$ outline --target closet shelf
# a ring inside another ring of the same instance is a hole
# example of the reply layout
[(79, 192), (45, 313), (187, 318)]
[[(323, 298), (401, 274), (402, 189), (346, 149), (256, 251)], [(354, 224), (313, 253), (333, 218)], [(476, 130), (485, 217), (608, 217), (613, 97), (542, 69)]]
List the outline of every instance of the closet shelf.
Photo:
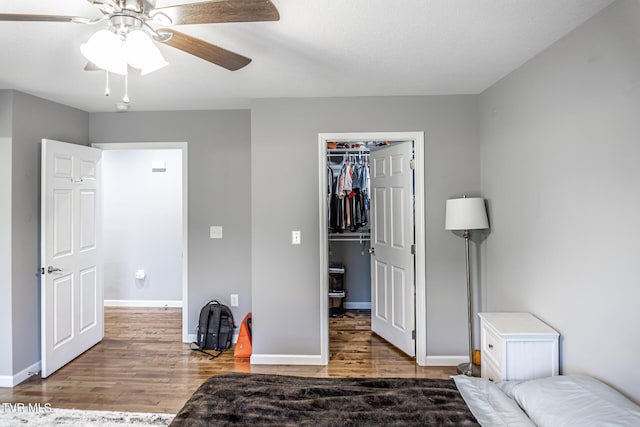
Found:
[(327, 149), (327, 153), (328, 155), (337, 154), (358, 154), (362, 155), (367, 156), (370, 154), (370, 150), (367, 148), (339, 148), (337, 149)]
[(366, 242), (370, 241), (370, 233), (346, 232), (348, 233), (329, 233), (328, 238), (329, 241), (349, 241)]

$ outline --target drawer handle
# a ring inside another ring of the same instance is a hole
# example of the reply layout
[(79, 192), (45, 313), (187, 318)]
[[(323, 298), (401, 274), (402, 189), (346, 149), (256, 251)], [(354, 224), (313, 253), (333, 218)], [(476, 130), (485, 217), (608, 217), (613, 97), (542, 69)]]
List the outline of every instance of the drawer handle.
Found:
[(488, 377), (489, 381), (494, 382), (494, 379), (490, 377), (489, 378)]
[(493, 344), (488, 344), (488, 348), (491, 349), (493, 349)]

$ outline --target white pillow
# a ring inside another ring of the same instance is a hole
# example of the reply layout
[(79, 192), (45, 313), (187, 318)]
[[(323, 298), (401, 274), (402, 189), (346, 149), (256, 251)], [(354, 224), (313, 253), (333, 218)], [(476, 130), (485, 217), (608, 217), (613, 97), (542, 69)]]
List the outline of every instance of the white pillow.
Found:
[(515, 386), (523, 382), (519, 380), (509, 380), (505, 381), (497, 381), (493, 383), (504, 393), (510, 398), (513, 399), (513, 396), (512, 391)]
[(516, 402), (503, 393), (494, 383), (482, 378), (469, 377), (462, 375), (458, 375), (453, 377), (457, 387), (470, 410), (478, 422), (481, 426), (502, 427), (536, 427), (521, 409)]
[(510, 389), (513, 397), (532, 420), (536, 424), (541, 427), (548, 426), (569, 426), (584, 427), (625, 426), (636, 427), (640, 426), (640, 406), (635, 404), (613, 389), (593, 378), (584, 376), (557, 376), (521, 382)]

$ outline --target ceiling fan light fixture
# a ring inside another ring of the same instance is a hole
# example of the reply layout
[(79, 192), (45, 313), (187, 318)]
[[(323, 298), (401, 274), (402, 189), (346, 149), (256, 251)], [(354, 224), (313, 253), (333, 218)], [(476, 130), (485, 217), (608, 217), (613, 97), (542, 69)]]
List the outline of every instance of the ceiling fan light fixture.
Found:
[(98, 67), (112, 73), (123, 75), (127, 75), (127, 63), (125, 59), (123, 43), (119, 36), (108, 30), (104, 29), (98, 31), (90, 37), (88, 41), (80, 46), (81, 53), (85, 56), (86, 59), (94, 64)]
[(168, 62), (165, 60), (160, 51), (148, 34), (141, 30), (133, 30), (127, 34), (124, 51), (127, 63), (133, 67), (141, 70), (141, 75), (145, 75), (151, 72), (155, 71), (168, 65)]
[(141, 70), (141, 76), (144, 76), (150, 73), (158, 70), (170, 64), (161, 57), (156, 61), (149, 61)]

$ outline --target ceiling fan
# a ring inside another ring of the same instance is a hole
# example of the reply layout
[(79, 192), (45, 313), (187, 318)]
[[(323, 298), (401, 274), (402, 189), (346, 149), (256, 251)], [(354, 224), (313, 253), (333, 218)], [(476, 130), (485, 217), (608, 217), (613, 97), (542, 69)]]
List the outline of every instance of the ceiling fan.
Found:
[[(193, 55), (232, 71), (237, 70), (249, 64), (251, 59), (202, 40), (169, 28), (176, 25), (218, 23), (271, 21), (278, 21), (280, 17), (277, 9), (270, 0), (217, 0), (163, 7), (155, 7), (156, 0), (86, 0), (99, 9), (103, 16), (97, 19), (69, 16), (25, 14), (0, 14), (0, 21), (67, 22), (92, 25), (107, 23), (107, 29), (96, 32), (95, 37), (99, 34), (110, 37), (107, 33), (117, 36), (121, 40), (121, 44), (133, 34), (148, 38), (147, 45), (152, 44), (151, 39)], [(96, 41), (97, 50), (105, 51), (100, 43)], [(159, 68), (167, 62), (154, 64)], [(157, 68), (150, 67), (147, 71), (152, 71)], [(97, 64), (99, 68), (107, 69)], [(91, 44), (91, 40), (84, 45)], [(142, 68), (143, 75), (146, 70)]]

